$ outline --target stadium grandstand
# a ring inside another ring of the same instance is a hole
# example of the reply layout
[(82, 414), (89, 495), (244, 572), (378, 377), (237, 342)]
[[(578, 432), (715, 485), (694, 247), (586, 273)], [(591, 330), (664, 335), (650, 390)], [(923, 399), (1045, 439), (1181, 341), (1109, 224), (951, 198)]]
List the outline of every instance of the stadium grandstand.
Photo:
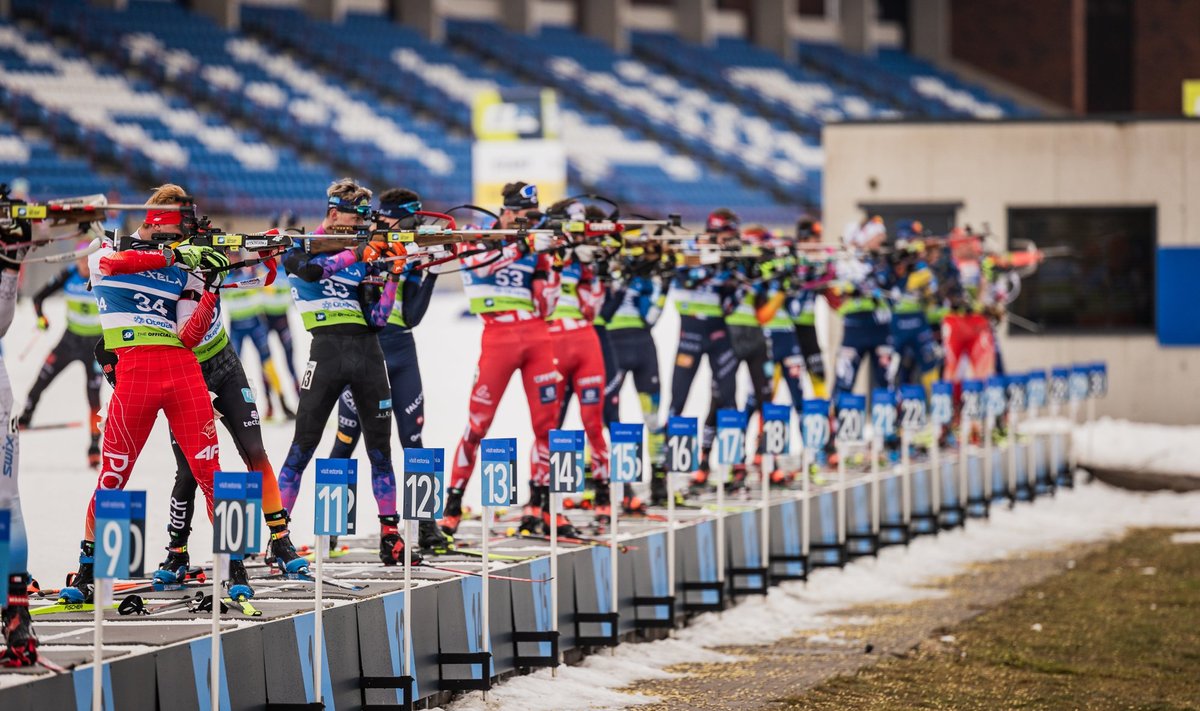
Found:
[(358, 2), (183, 3), (149, 0), (87, 3), (82, 0), (12, 0), (8, 18), (0, 23), (0, 106), (0, 173), (25, 177), (34, 196), (76, 192), (133, 194), (187, 171), (189, 184), (208, 211), (220, 214), (306, 213), (332, 177), (351, 173), (373, 184), (409, 184), (436, 205), (455, 205), (471, 199), (471, 109), (478, 92), (543, 86), (556, 90), (570, 194), (596, 191), (636, 211), (678, 213), (695, 220), (720, 203), (767, 223), (788, 224), (801, 212), (820, 213), (823, 166), (822, 128), (830, 122), (909, 118), (995, 119), (1033, 115), (1032, 110), (885, 41), (867, 55), (839, 43), (827, 17), (791, 17), (797, 28), (825, 27), (827, 37), (787, 37), (786, 46), (771, 47), (729, 24), (730, 12), (696, 3), (715, 18), (705, 38), (653, 22), (669, 7), (624, 6), (627, 22), (607, 36), (582, 25), (601, 6), (622, 10), (622, 3), (496, 2), (396, 3), (397, 12)]

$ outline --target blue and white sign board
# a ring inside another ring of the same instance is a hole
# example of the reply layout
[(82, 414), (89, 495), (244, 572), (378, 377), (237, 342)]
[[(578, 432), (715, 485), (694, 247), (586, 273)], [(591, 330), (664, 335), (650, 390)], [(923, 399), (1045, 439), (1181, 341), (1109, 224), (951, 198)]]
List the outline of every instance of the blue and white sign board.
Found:
[(130, 578), (140, 578), (144, 576), (145, 558), (146, 502), (146, 491), (130, 491)]
[(866, 414), (866, 396), (847, 393), (840, 393), (837, 400), (837, 421), (836, 442), (841, 443), (852, 443), (861, 442), (864, 438)]
[(745, 459), (745, 432), (748, 420), (747, 414), (742, 411), (731, 409), (720, 409), (716, 415), (716, 436), (717, 464), (724, 466), (730, 466), (742, 464)]
[(551, 430), (549, 436), (550, 492), (563, 494), (582, 492), (584, 484), (584, 468), (583, 464), (584, 442), (584, 432), (579, 430)]
[(1107, 365), (1101, 361), (1088, 365), (1089, 383), (1089, 397), (1096, 398), (1103, 398), (1107, 393), (1107, 387), (1108, 383), (1107, 374)]
[(1082, 365), (1075, 365), (1070, 369), (1069, 382), (1069, 400), (1072, 402), (1081, 402), (1087, 399), (1090, 393), (1089, 380), (1089, 367)]
[(641, 482), (643, 474), (643, 455), (644, 425), (637, 423), (626, 423), (614, 422), (609, 425), (610, 439), (610, 478), (613, 483), (631, 484)]
[(678, 473), (691, 473), (697, 468), (698, 431), (696, 418), (676, 416), (669, 418), (667, 425), (667, 443), (668, 465), (671, 472)]
[(131, 505), (129, 492), (117, 490), (96, 490), (95, 495), (95, 528), (96, 534), (94, 568), (94, 578), (117, 579), (129, 577), (129, 563), (131, 550), (130, 533), (130, 519)]
[(240, 555), (246, 552), (248, 543), (246, 505), (247, 473), (217, 471), (214, 476), (213, 550), (214, 554)]
[(937, 381), (932, 384), (930, 415), (935, 425), (942, 426), (950, 424), (953, 418), (953, 383), (945, 381)]
[(985, 400), (985, 410), (987, 417), (992, 418), (1002, 416), (1005, 412), (1007, 407), (1006, 388), (1007, 383), (1005, 376), (992, 376), (987, 379), (984, 398)]
[(925, 427), (927, 414), (925, 388), (920, 385), (902, 385), (900, 391), (900, 424), (904, 431), (910, 434), (914, 434)]
[(262, 513), (262, 472), (247, 472), (246, 499), (247, 533), (247, 552), (264, 550), (267, 533), (266, 526)]
[(1010, 412), (1019, 414), (1026, 410), (1027, 400), (1027, 376), (1023, 374), (1013, 374), (1006, 377), (1006, 381), (1008, 405)]
[(964, 418), (968, 420), (982, 420), (984, 416), (983, 397), (983, 382), (979, 380), (964, 380), (962, 384), (962, 410)]
[(1068, 402), (1070, 394), (1070, 369), (1063, 367), (1054, 367), (1051, 372), (1049, 391), (1050, 403), (1063, 404)]
[(807, 450), (814, 451), (822, 449), (828, 444), (830, 437), (830, 423), (829, 419), (830, 405), (829, 401), (825, 399), (809, 399), (803, 401), (801, 415), (801, 427), (804, 446)]
[(347, 536), (347, 516), (349, 504), (349, 488), (348, 473), (345, 460), (335, 459), (318, 459), (316, 464), (314, 530), (316, 536)]
[(788, 405), (771, 403), (764, 403), (762, 411), (762, 435), (764, 439), (764, 450), (766, 454), (775, 455), (785, 455), (789, 452), (792, 407)]
[(516, 504), (515, 467), (515, 456), (512, 451), (514, 440), (507, 438), (486, 439), (481, 442), (481, 504), (485, 507), (508, 507)]
[(444, 465), (444, 450), (439, 448), (405, 449), (404, 495), (403, 518), (407, 520), (426, 521), (435, 521), (442, 518), (445, 498), (443, 485)]
[(895, 435), (896, 431), (897, 410), (896, 405), (896, 397), (893, 391), (885, 389), (875, 389), (872, 393), (871, 415), (874, 433), (876, 437), (890, 438)]
[(1040, 409), (1046, 405), (1048, 396), (1048, 383), (1045, 370), (1034, 370), (1026, 374), (1026, 384), (1027, 404), (1029, 408), (1036, 409)]

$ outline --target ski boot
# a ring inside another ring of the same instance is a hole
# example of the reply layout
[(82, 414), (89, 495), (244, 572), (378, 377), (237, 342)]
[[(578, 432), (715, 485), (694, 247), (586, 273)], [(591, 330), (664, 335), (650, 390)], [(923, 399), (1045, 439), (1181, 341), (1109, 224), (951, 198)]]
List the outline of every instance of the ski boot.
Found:
[(436, 554), (445, 554), (453, 549), (452, 539), (446, 536), (434, 521), (421, 521), (418, 525), (418, 546), (421, 551)]
[(28, 604), (26, 576), (22, 574), (12, 574), (8, 580), (8, 606), (3, 610), (2, 623), (2, 631), (7, 647), (0, 655), (0, 667), (26, 667), (35, 665), (38, 659), (38, 640), (33, 630)]
[(622, 509), (623, 513), (630, 515), (644, 515), (647, 511), (647, 506), (645, 501), (631, 492), (627, 491), (623, 494)]
[(32, 412), (25, 410), (17, 419), (17, 426), (19, 430), (26, 430), (31, 424), (32, 416)]
[[(563, 514), (559, 513), (552, 520), (549, 509), (545, 507), (540, 507), (540, 523), (545, 534), (549, 535), (552, 526), (557, 529), (558, 535), (564, 537), (577, 538), (580, 534)], [(535, 487), (539, 501), (548, 501), (550, 496), (548, 486)]]
[(155, 584), (166, 585), (183, 584), (191, 564), (186, 542), (176, 547), (167, 546), (168, 555), (153, 574), (153, 580)]
[(733, 465), (730, 469), (730, 476), (725, 485), (726, 493), (731, 493), (742, 490), (748, 489), (747, 479), (748, 471), (746, 464)]
[(255, 593), (249, 582), (248, 575), (243, 561), (240, 557), (229, 561), (229, 576), (224, 585), (231, 599), (235, 601), (242, 599), (252, 599)]
[[(406, 544), (399, 532), (399, 515), (380, 516), (381, 528), (380, 551), (380, 559), (385, 566), (403, 565), (403, 558)], [(410, 553), (411, 564), (416, 565), (421, 561), (421, 557), (415, 553)]]
[(101, 462), (101, 456), (98, 438), (94, 438), (87, 451), (88, 466), (92, 469), (99, 469)]
[(666, 481), (666, 474), (662, 465), (652, 465), (652, 475), (650, 485), (650, 506), (666, 506), (668, 499)]
[[(290, 533), (287, 528), (283, 528), (278, 531), (271, 531), (268, 545), (270, 564), (282, 572), (292, 574), (302, 574), (309, 572), (309, 565), (307, 559), (299, 555), (290, 539)], [(286, 512), (281, 512), (273, 516), (286, 518)], [(268, 515), (268, 522), (273, 515)]]
[(94, 598), (94, 542), (85, 540), (80, 543), (79, 570), (75, 573), (69, 575), (67, 580), (68, 586), (60, 590), (59, 602), (74, 604), (90, 603)]
[(596, 481), (592, 502), (592, 508), (594, 516), (594, 520), (597, 524), (606, 525), (611, 522), (611, 502), (609, 481)]
[(438, 522), (442, 530), (446, 535), (451, 536), (455, 535), (462, 519), (462, 506), (463, 490), (460, 488), (450, 488), (447, 497), (444, 509), (443, 518)]
[(542, 491), (549, 488), (533, 486), (531, 489), (529, 502), (523, 508), (522, 517), (518, 526), (518, 531), (523, 534), (532, 533), (537, 533), (541, 526), (543, 496)]

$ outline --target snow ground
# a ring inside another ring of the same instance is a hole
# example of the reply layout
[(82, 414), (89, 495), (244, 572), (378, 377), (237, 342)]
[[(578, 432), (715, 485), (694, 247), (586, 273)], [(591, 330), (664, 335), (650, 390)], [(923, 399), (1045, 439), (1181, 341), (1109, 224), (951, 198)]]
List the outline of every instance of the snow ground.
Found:
[(1104, 417), (1093, 423), (1076, 426), (1074, 433), (1080, 465), (1135, 471), (1150, 471), (1155, 473), (1200, 476), (1200, 426), (1172, 426), (1140, 423)]
[(1126, 528), (1140, 526), (1200, 526), (1200, 494), (1134, 494), (1096, 483), (1010, 510), (996, 506), (989, 521), (971, 521), (966, 528), (916, 539), (910, 546), (885, 548), (876, 559), (861, 559), (843, 569), (817, 569), (808, 583), (788, 582), (772, 589), (766, 598), (751, 598), (724, 612), (706, 614), (668, 640), (617, 646), (614, 654), (600, 653), (587, 657), (580, 666), (560, 668), (555, 680), (547, 670), (505, 681), (492, 690), (486, 703), (477, 691), (450, 703), (447, 711), (488, 711), (517, 708), (533, 711), (568, 711), (621, 708), (655, 702), (655, 698), (617, 691), (641, 680), (675, 677), (666, 667), (687, 662), (735, 662), (737, 658), (713, 650), (720, 645), (758, 645), (806, 632), (816, 641), (827, 637), (820, 631), (849, 621), (829, 613), (851, 606), (879, 602), (900, 603), (939, 595), (939, 590), (921, 587), (936, 579), (959, 573), (972, 564), (1077, 543), (1102, 540), (1120, 535)]

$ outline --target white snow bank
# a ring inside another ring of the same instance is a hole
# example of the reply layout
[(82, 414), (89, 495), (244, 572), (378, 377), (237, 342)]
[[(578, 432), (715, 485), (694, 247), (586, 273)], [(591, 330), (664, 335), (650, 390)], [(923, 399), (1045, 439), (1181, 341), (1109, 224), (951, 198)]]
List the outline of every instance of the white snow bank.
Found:
[[(450, 711), (496, 710), (513, 708), (575, 710), (620, 708), (655, 702), (653, 698), (616, 691), (641, 680), (671, 677), (664, 668), (684, 662), (728, 662), (736, 659), (713, 651), (715, 646), (764, 644), (799, 633), (863, 620), (834, 617), (828, 613), (853, 605), (904, 602), (942, 594), (938, 590), (921, 587), (934, 580), (961, 572), (970, 564), (1116, 536), (1131, 526), (1200, 526), (1200, 493), (1182, 494), (1167, 493), (1135, 494), (1096, 483), (1010, 510), (995, 508), (989, 521), (970, 521), (967, 528), (915, 540), (910, 546), (884, 549), (877, 559), (862, 559), (842, 569), (818, 569), (807, 585), (793, 581), (772, 589), (766, 598), (752, 598), (723, 613), (705, 614), (670, 640), (641, 644), (623, 644), (610, 657), (607, 652), (589, 656), (579, 667), (561, 667), (555, 680), (547, 670), (504, 682), (493, 689), (486, 704), (478, 692), (464, 696), (448, 706)], [(828, 642), (826, 635), (819, 633), (809, 639)]]
[(1172, 426), (1117, 420), (1105, 417), (1091, 424), (1085, 424), (1074, 427), (1074, 439), (1079, 465), (1111, 469), (1200, 476), (1200, 426)]

